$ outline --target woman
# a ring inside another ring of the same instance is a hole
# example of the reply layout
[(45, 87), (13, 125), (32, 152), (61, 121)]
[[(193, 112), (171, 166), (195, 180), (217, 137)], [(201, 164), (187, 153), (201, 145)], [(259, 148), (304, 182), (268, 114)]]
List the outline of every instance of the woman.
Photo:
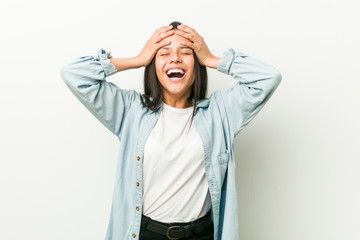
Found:
[[(119, 138), (120, 146), (110, 220), (106, 240), (136, 239), (147, 240), (171, 239), (236, 240), (238, 236), (237, 202), (235, 180), (234, 138), (254, 117), (265, 104), (281, 81), (281, 74), (273, 67), (259, 60), (232, 49), (225, 51), (222, 58), (212, 55), (203, 38), (191, 27), (174, 22), (155, 31), (139, 55), (133, 58), (112, 58), (110, 52), (101, 49), (97, 55), (79, 58), (62, 69), (61, 74), (65, 82), (78, 99), (112, 132)], [(144, 95), (131, 90), (124, 90), (112, 83), (106, 81), (106, 77), (121, 71), (146, 66), (144, 78)], [(206, 67), (214, 68), (223, 73), (231, 75), (237, 82), (235, 86), (225, 91), (216, 91), (209, 98), (205, 98), (207, 83)]]

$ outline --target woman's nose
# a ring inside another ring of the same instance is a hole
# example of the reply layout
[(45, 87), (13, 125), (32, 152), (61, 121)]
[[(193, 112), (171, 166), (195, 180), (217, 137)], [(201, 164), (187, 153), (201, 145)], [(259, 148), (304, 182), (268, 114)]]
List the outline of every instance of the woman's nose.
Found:
[(181, 57), (178, 55), (180, 54), (174, 53), (172, 54), (171, 55), (171, 62), (181, 62)]

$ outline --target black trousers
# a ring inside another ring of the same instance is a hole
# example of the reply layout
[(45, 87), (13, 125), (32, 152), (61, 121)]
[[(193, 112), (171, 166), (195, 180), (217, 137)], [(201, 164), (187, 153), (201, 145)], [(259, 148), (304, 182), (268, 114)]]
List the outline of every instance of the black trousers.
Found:
[[(141, 223), (141, 227), (140, 231), (139, 240), (167, 240), (169, 239), (165, 236), (160, 234), (152, 231), (148, 228), (147, 227), (149, 221), (153, 221), (161, 224), (168, 227), (174, 225), (178, 226), (182, 226), (187, 225), (192, 223), (196, 224), (196, 222), (203, 220), (206, 216), (203, 217), (199, 219), (189, 223), (174, 223), (170, 224), (166, 223), (162, 223), (158, 221), (153, 220), (150, 218), (143, 215)], [(187, 238), (182, 238), (182, 240), (213, 240), (214, 238), (214, 227), (212, 221), (210, 226), (211, 227), (209, 227), (203, 231), (197, 234)]]

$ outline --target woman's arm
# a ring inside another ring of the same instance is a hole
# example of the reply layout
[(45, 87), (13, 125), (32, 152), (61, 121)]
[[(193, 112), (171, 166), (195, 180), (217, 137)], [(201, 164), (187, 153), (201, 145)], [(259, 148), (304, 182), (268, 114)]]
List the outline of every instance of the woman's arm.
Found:
[(113, 75), (117, 72), (148, 65), (152, 60), (158, 49), (171, 43), (163, 39), (173, 34), (171, 30), (172, 26), (163, 26), (155, 31), (138, 56), (131, 58), (112, 58), (111, 53), (101, 49), (95, 56), (89, 56), (81, 57), (72, 62), (61, 69), (61, 75), (67, 85), (73, 93), (88, 110), (104, 125), (120, 139), (121, 133), (122, 125), (135, 99), (141, 96), (133, 90), (123, 90), (113, 83), (106, 81), (106, 77)]
[(109, 59), (112, 64), (114, 65), (118, 72), (130, 69), (139, 68), (143, 66), (139, 57), (135, 57), (131, 58), (111, 58)]
[(252, 120), (269, 99), (281, 82), (282, 76), (280, 72), (274, 67), (262, 61), (247, 55), (241, 52), (237, 52), (232, 49), (228, 49), (224, 54), (218, 65), (218, 71), (232, 76), (237, 82), (234, 87), (227, 90), (218, 92), (216, 98), (220, 99), (224, 104), (225, 111), (230, 123), (231, 130), (234, 136)]
[(231, 130), (234, 136), (253, 119), (271, 96), (281, 81), (282, 77), (279, 71), (270, 65), (240, 52), (236, 52), (232, 49), (227, 50), (221, 59), (213, 55), (209, 50), (204, 38), (200, 35), (192, 28), (186, 25), (179, 25), (177, 34), (185, 38), (182, 44), (191, 48), (195, 51), (201, 65), (219, 70), (219, 71), (232, 76), (236, 80), (238, 81), (236, 85), (226, 91), (216, 92), (213, 97), (223, 108), (230, 125)]
[[(115, 65), (111, 63), (111, 53), (101, 49), (95, 56), (87, 56), (78, 58), (61, 69), (61, 75), (66, 84), (72, 92), (87, 109), (104, 125), (120, 139), (121, 127), (124, 119), (133, 102), (138, 95), (135, 91), (131, 90), (132, 91), (121, 89), (113, 83), (106, 81), (106, 77), (113, 75), (117, 72)], [(137, 66), (135, 61), (126, 59), (119, 60), (113, 59), (116, 63), (117, 67), (121, 70), (132, 68)]]

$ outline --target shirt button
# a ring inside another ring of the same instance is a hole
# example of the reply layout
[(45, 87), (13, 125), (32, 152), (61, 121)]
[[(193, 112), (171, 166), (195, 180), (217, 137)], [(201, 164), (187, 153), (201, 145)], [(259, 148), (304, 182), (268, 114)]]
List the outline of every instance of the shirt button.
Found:
[(133, 232), (132, 237), (135, 238), (136, 236), (135, 232), (134, 234)]
[(141, 209), (138, 207), (136, 207), (136, 210), (139, 211)]
[(140, 185), (139, 182), (136, 182), (136, 186), (139, 186)]
[(140, 158), (141, 157), (137, 156), (137, 160), (140, 160)]

